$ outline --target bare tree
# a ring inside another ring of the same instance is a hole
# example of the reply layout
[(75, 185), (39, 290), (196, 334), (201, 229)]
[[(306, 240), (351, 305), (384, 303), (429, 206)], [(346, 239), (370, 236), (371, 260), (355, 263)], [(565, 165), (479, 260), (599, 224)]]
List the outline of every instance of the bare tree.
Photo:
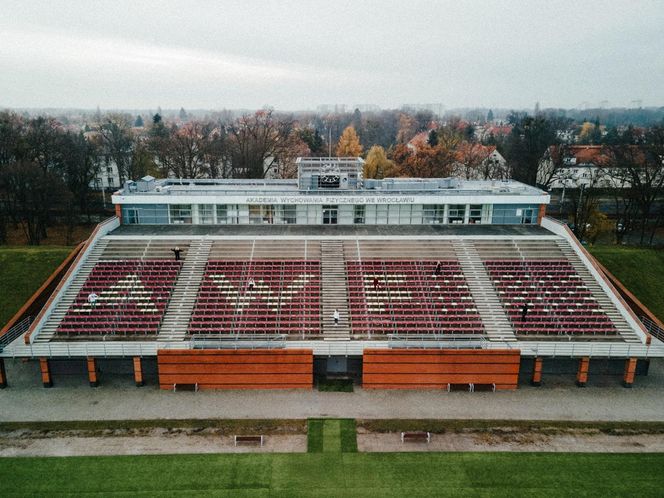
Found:
[[(664, 196), (664, 127), (654, 127), (647, 133), (646, 144), (642, 146), (632, 145), (617, 145), (604, 147), (610, 159), (611, 167), (610, 172), (613, 182), (629, 188), (632, 198), (639, 210), (639, 242), (642, 246), (646, 240), (656, 202)], [(651, 244), (659, 219), (658, 217), (653, 225), (650, 235)]]
[(117, 165), (118, 172), (121, 185), (125, 180), (135, 178), (134, 173), (131, 168), (132, 164), (132, 153), (134, 146), (134, 138), (131, 129), (131, 125), (130, 116), (122, 114), (108, 114), (99, 125), (99, 132), (103, 140), (105, 151), (109, 158)]
[(39, 245), (42, 239), (46, 237), (46, 228), (48, 221), (49, 212), (58, 205), (67, 203), (70, 195), (60, 177), (52, 172), (44, 172), (40, 166), (34, 163), (26, 162), (18, 162), (3, 167), (0, 173), (0, 198), (11, 219), (22, 227), (29, 245)]
[(236, 120), (228, 129), (228, 141), (229, 155), (234, 173), (233, 177), (244, 178), (264, 178), (275, 171), (279, 157), (287, 157), (290, 150), (301, 142), (294, 130), (292, 118), (288, 117), (277, 118), (271, 110), (261, 110), (252, 115), (246, 115)]

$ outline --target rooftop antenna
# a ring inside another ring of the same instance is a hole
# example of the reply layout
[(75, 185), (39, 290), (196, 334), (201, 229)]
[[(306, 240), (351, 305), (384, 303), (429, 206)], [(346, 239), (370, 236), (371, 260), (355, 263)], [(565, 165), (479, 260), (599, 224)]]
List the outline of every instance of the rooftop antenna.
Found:
[(328, 129), (329, 134), (328, 143), (328, 157), (332, 157), (331, 152), (331, 124), (330, 127)]

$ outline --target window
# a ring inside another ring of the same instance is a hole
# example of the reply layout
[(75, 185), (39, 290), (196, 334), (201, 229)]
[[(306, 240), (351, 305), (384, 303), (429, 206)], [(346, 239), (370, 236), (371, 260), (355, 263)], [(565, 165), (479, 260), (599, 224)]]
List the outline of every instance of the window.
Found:
[(459, 224), (464, 223), (465, 211), (465, 205), (450, 205), (449, 210), (448, 223), (453, 224)]
[(274, 221), (274, 207), (271, 205), (249, 205), (249, 224), (272, 224)]
[(365, 224), (365, 214), (366, 210), (364, 205), (355, 205), (354, 208), (354, 224)]
[(227, 205), (223, 204), (225, 205), (218, 205), (216, 206), (217, 216), (217, 224), (225, 224), (229, 223), (227, 218), (228, 212)]
[(445, 209), (444, 205), (423, 205), (423, 224), (432, 224), (445, 223), (444, 217)]
[(536, 219), (535, 210), (530, 208), (527, 208), (522, 210), (521, 222), (523, 224), (532, 224), (536, 222)]
[(274, 222), (281, 224), (296, 224), (297, 221), (296, 216), (296, 205), (277, 205), (276, 208), (276, 216)]
[(338, 206), (334, 205), (323, 205), (323, 224), (338, 224)]
[(192, 224), (192, 209), (190, 204), (174, 204), (170, 206), (170, 219), (172, 224)]
[(214, 224), (214, 205), (210, 204), (202, 204), (198, 206), (199, 220), (199, 224)]
[(469, 212), (469, 223), (481, 223), (482, 221), (482, 210), (483, 206), (481, 205), (470, 205)]

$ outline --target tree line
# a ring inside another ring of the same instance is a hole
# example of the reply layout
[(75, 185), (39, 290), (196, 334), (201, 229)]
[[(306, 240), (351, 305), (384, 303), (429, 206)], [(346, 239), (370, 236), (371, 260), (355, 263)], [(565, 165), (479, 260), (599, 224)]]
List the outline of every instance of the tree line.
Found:
[[(364, 156), (366, 178), (459, 176), (464, 178), (494, 180), (513, 179), (548, 189), (555, 178), (566, 170), (567, 149), (571, 143), (597, 145), (603, 148), (602, 178), (613, 178), (611, 185), (589, 184), (581, 195), (568, 193), (572, 222), (580, 238), (587, 237), (587, 226), (600, 226), (599, 207), (602, 199), (611, 198), (616, 219), (616, 237), (619, 241), (630, 232), (639, 232), (641, 244), (651, 242), (661, 222), (662, 182), (662, 127), (604, 126), (598, 116), (579, 122), (560, 112), (513, 112), (496, 121), (491, 110), (471, 122), (458, 116), (439, 117), (428, 111), (409, 112), (401, 110), (331, 114), (286, 114), (267, 109), (235, 117), (225, 112), (194, 120), (182, 108), (178, 116), (167, 120), (157, 113), (148, 118), (120, 113), (98, 114), (84, 123), (73, 123), (44, 116), (31, 117), (9, 112), (0, 112), (0, 243), (6, 239), (7, 226), (20, 227), (30, 244), (39, 244), (53, 223), (69, 226), (96, 213), (94, 182), (110, 168), (116, 168), (120, 183), (150, 174), (157, 177), (192, 178), (292, 178), (296, 176), (295, 159), (299, 156)], [(495, 149), (505, 158), (505, 162), (494, 161), (489, 155)], [(542, 162), (549, 168), (542, 178)]]

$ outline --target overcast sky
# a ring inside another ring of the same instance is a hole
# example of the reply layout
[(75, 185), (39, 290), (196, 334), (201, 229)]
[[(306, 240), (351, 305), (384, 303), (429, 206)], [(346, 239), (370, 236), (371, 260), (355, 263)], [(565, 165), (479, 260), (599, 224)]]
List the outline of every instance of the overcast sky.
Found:
[(574, 107), (585, 105), (631, 106), (636, 99), (647, 105), (664, 105), (664, 1), (473, 1), (323, 1), (313, 0), (174, 2), (162, 1), (0, 1), (0, 106), (23, 107), (146, 108), (256, 108), (267, 104), (283, 110), (310, 109), (319, 104), (374, 104), (390, 108), (406, 103), (441, 103), (448, 108), (472, 106), (531, 108), (537, 100), (544, 107)]

